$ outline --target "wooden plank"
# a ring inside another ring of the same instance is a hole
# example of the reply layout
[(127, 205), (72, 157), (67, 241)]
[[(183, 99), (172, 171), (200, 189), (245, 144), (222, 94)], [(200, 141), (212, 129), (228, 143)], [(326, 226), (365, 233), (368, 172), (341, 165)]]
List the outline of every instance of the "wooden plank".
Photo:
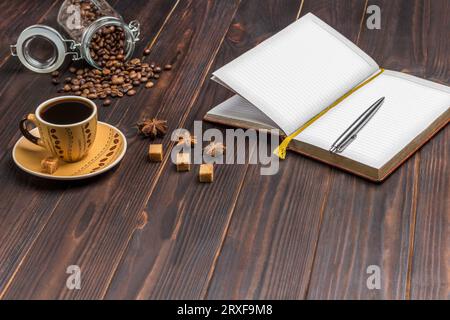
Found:
[(450, 296), (450, 287), (449, 283), (450, 275), (450, 251), (449, 247), (450, 221), (450, 202), (449, 198), (450, 190), (449, 183), (450, 171), (449, 167), (450, 131), (448, 127), (422, 149), (419, 174), (418, 197), (413, 254), (411, 258), (411, 272), (410, 295), (411, 299), (439, 299), (448, 300)]
[[(51, 219), (18, 269), (11, 284), (4, 294), (5, 298), (102, 298), (123, 251), (134, 230), (143, 227), (147, 221), (141, 211), (160, 173), (162, 166), (149, 164), (145, 158), (148, 142), (137, 136), (134, 124), (144, 116), (156, 116), (170, 120), (170, 128), (176, 128), (186, 116), (192, 100), (198, 93), (238, 5), (237, 1), (181, 1), (172, 13), (153, 48), (149, 60), (162, 61), (163, 57), (170, 61), (175, 56), (179, 57), (174, 71), (162, 75), (160, 90), (148, 90), (128, 99), (121, 101), (122, 111), (118, 110), (109, 118), (109, 122), (116, 125), (125, 132), (128, 142), (128, 153), (114, 174), (109, 174), (89, 182), (80, 183), (79, 188), (68, 189), (55, 209)], [(68, 291), (65, 286), (66, 277), (65, 268), (72, 264), (80, 265), (83, 276), (84, 289), (77, 291)], [(162, 142), (166, 145), (170, 139), (168, 135)], [(137, 7), (143, 12), (144, 6)]]
[[(333, 181), (325, 210), (311, 281), (308, 298), (345, 299), (401, 299), (408, 298), (408, 279), (409, 262), (414, 234), (414, 224), (416, 213), (416, 203), (419, 192), (418, 186), (419, 160), (423, 152), (419, 152), (382, 184), (378, 185), (366, 182), (347, 174), (333, 170), (332, 177)], [(434, 1), (417, 1), (397, 0), (395, 1), (370, 1), (370, 4), (380, 5), (382, 12), (382, 21), (381, 30), (362, 29), (359, 46), (386, 68), (405, 71), (421, 76), (426, 76), (424, 71), (430, 63), (424, 53), (434, 46), (435, 38), (428, 37), (427, 26), (429, 22), (434, 31), (442, 27), (442, 21), (433, 20), (424, 9), (434, 5)], [(371, 265), (379, 266), (381, 271), (381, 290), (368, 290), (366, 283), (368, 277), (367, 268)]]
[[(111, 285), (107, 298), (169, 299), (193, 299), (204, 298), (215, 262), (232, 216), (236, 199), (240, 193), (242, 184), (248, 165), (215, 165), (216, 174), (215, 181), (212, 185), (203, 185), (198, 182), (198, 166), (190, 174), (180, 174), (174, 171), (172, 164), (168, 164), (146, 206), (145, 211), (149, 221), (145, 228), (136, 231), (132, 238)], [(295, 20), (301, 2), (281, 0), (249, 0), (241, 3), (221, 49), (211, 70), (214, 70), (246, 51)], [(212, 107), (230, 96), (230, 91), (208, 80), (193, 108), (186, 122), (188, 129), (192, 130), (193, 121), (202, 119), (205, 113)], [(203, 123), (204, 128), (211, 128), (210, 124)]]
[[(35, 240), (54, 212), (55, 207), (59, 204), (63, 195), (67, 195), (83, 187), (87, 188), (101, 178), (74, 183), (47, 181), (29, 176), (16, 168), (10, 156), (11, 148), (5, 148), (0, 151), (1, 158), (0, 167), (3, 173), (0, 178), (1, 184), (9, 187), (0, 189), (0, 197), (2, 197), (0, 221), (0, 296), (13, 277), (14, 272), (32, 246)], [(39, 103), (52, 95), (55, 89), (49, 82), (48, 76), (33, 74), (18, 66), (13, 76), (14, 81), (8, 83), (0, 104), (0, 108), (5, 109), (13, 105), (10, 111), (1, 113), (7, 115), (0, 123), (11, 123), (15, 125), (7, 125), (3, 131), (5, 140), (10, 140), (10, 147), (18, 137), (16, 124), (22, 115), (33, 110)], [(144, 0), (135, 3), (134, 11), (129, 9), (124, 0), (117, 4), (111, 2), (120, 13), (128, 9), (124, 19), (137, 18), (142, 21), (142, 34), (143, 42), (138, 48), (141, 53), (143, 48), (157, 33), (162, 24), (176, 2), (163, 0), (153, 1), (149, 3)], [(50, 24), (56, 17), (56, 13), (52, 11), (43, 23)], [(19, 62), (10, 60), (2, 68), (2, 75), (6, 68), (10, 68)], [(107, 116), (100, 107), (100, 119), (104, 120)], [(148, 10), (140, 10), (144, 4)], [(19, 94), (30, 90), (30, 94)], [(0, 82), (6, 79), (1, 76)], [(54, 7), (56, 12), (60, 8)], [(44, 81), (47, 85), (40, 85)]]
[[(55, 91), (47, 76), (34, 73), (24, 68), (17, 59), (6, 59), (0, 68), (0, 94), (2, 98), (0, 102), (0, 121), (4, 129), (0, 134), (1, 145), (8, 147), (0, 149), (0, 167), (2, 171), (0, 182), (8, 188), (0, 188), (0, 196), (3, 200), (1, 204), (0, 227), (0, 298), (2, 289), (6, 286), (10, 277), (19, 263), (46, 222), (63, 191), (66, 189), (66, 185), (58, 182), (42, 184), (42, 180), (34, 178), (20, 171), (14, 164), (11, 157), (11, 150), (13, 145), (19, 137), (18, 123), (22, 116), (28, 112), (32, 112), (35, 107)], [(23, 19), (22, 15), (11, 14), (15, 19), (22, 18), (21, 22), (16, 22), (19, 28), (38, 23), (58, 28), (57, 18), (60, 2), (49, 4), (45, 8), (45, 15), (35, 21), (28, 18), (28, 16), (40, 11), (46, 3), (41, 1), (30, 1), (27, 7), (22, 7), (26, 2), (21, 2), (20, 8), (27, 14), (27, 19)], [(42, 81), (48, 81), (48, 86), (41, 86)], [(22, 30), (18, 29), (15, 35), (16, 39)]]
[[(413, 254), (411, 261), (411, 274), (410, 295), (411, 299), (450, 299), (450, 178), (450, 160), (449, 156), (450, 144), (450, 131), (448, 127), (427, 144), (420, 152), (420, 165), (418, 173), (418, 195)], [(416, 5), (411, 18), (422, 23), (414, 25), (410, 32), (415, 37), (420, 45), (418, 52), (422, 52), (424, 61), (424, 75), (428, 78), (449, 85), (450, 81), (450, 44), (448, 40), (448, 30), (450, 30), (450, 1), (440, 0), (438, 1), (427, 1), (420, 5)]]
[[(280, 172), (274, 176), (261, 176), (257, 167), (251, 167), (246, 176), (227, 236), (216, 266), (207, 297), (213, 299), (300, 299), (305, 297), (308, 286), (325, 200), (331, 181), (327, 178), (331, 168), (291, 153), (280, 165)], [(304, 0), (302, 14), (312, 12), (351, 39), (356, 40), (364, 8), (364, 1), (339, 1), (333, 2)]]
[(55, 0), (34, 0), (30, 1), (17, 1), (13, 3), (10, 1), (2, 1), (0, 4), (0, 28), (2, 31), (0, 34), (0, 43), (4, 44), (0, 48), (0, 66), (4, 64), (11, 56), (9, 46), (15, 44), (20, 33), (27, 27), (33, 24), (37, 24), (42, 22), (49, 12), (55, 12), (54, 8), (60, 4), (60, 2)]

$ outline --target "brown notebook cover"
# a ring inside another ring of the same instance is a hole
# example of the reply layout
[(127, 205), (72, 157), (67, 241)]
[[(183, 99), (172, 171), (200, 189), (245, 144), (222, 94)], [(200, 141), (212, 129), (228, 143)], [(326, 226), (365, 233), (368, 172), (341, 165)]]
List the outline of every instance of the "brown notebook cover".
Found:
[[(387, 163), (381, 169), (376, 169), (347, 158), (341, 156), (337, 154), (333, 154), (325, 150), (312, 145), (295, 140), (293, 140), (289, 146), (289, 150), (311, 158), (325, 163), (340, 169), (359, 176), (374, 182), (382, 182), (434, 136), (449, 123), (450, 115), (450, 109), (437, 119), (425, 130), (409, 144), (401, 150)], [(260, 130), (258, 129), (273, 129), (273, 127), (261, 125), (257, 126), (253, 123), (224, 117), (211, 114), (205, 114), (204, 120), (210, 122), (237, 128)], [(285, 137), (282, 135), (280, 141)]]

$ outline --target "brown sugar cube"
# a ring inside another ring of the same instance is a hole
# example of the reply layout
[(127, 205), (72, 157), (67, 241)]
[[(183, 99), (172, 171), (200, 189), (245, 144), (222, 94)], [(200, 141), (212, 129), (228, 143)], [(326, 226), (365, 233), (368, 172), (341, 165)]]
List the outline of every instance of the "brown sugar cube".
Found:
[(177, 171), (190, 171), (190, 154), (188, 153), (178, 153), (177, 156), (176, 161)]
[(214, 172), (213, 164), (201, 164), (200, 167), (199, 174), (199, 178), (200, 182), (206, 182), (208, 183), (213, 182)]
[(149, 154), (149, 160), (153, 162), (161, 162), (163, 159), (163, 149), (162, 144), (150, 144), (149, 149), (148, 156)]
[(53, 174), (58, 168), (58, 159), (54, 157), (47, 157), (41, 161), (41, 167), (43, 172), (49, 174)]

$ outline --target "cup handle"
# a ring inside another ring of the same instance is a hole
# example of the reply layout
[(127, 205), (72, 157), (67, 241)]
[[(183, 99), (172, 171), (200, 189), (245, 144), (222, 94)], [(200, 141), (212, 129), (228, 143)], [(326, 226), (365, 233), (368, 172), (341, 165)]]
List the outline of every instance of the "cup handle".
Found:
[(34, 144), (38, 145), (39, 146), (44, 147), (43, 140), (31, 134), (28, 130), (26, 125), (28, 121), (32, 123), (36, 126), (37, 126), (37, 122), (36, 118), (34, 114), (27, 114), (20, 122), (19, 127), (21, 132), (25, 138)]

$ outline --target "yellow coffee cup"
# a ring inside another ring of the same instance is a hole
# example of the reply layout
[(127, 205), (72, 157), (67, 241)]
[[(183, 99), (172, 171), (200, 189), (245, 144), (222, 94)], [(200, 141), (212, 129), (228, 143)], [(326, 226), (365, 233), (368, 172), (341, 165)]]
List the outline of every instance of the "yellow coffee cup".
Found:
[[(81, 160), (87, 155), (95, 140), (97, 129), (97, 108), (94, 102), (86, 98), (77, 96), (62, 96), (56, 98), (50, 99), (39, 105), (34, 114), (27, 114), (20, 122), (20, 129), (25, 138), (31, 142), (48, 150), (55, 156), (66, 162), (76, 162)], [(40, 137), (36, 137), (28, 131), (27, 122), (33, 123), (39, 130)]]

